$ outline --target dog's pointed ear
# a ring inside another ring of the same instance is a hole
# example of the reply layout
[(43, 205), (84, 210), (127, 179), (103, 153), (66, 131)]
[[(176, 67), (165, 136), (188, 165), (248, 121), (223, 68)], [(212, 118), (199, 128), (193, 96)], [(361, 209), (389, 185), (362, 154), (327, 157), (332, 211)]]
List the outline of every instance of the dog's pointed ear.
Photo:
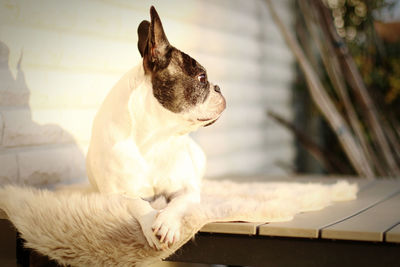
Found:
[(149, 43), (149, 52), (151, 57), (151, 61), (154, 62), (163, 58), (167, 52), (169, 47), (169, 43), (164, 31), (160, 18), (154, 6), (151, 6), (150, 11), (151, 21), (150, 25), (149, 40), (148, 45)]
[(150, 22), (145, 20), (140, 23), (140, 24), (137, 31), (138, 33), (138, 50), (143, 58), (146, 51), (145, 51), (148, 45), (149, 31), (150, 26)]

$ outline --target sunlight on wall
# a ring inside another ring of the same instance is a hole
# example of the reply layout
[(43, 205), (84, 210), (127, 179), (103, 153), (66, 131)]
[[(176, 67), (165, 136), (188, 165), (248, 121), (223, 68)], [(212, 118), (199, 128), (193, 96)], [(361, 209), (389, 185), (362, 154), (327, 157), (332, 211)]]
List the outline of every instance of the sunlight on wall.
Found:
[[(207, 68), (209, 78), (221, 87), (227, 101), (228, 108), (216, 124), (193, 135), (201, 144), (209, 156), (208, 177), (232, 173), (255, 174), (260, 173), (285, 174), (287, 170), (281, 168), (280, 161), (290, 166), (294, 153), (291, 135), (268, 119), (265, 114), (266, 108), (274, 108), (290, 118), (290, 84), (293, 77), (291, 66), (293, 59), (270, 20), (264, 2), (260, 0), (242, 1), (202, 1), (198, 0), (182, 1), (132, 1), (124, 0), (102, 1), (61, 1), (47, 0), (27, 1), (4, 2), (0, 3), (0, 126), (0, 168), (7, 166), (7, 171), (0, 175), (0, 180), (33, 182), (36, 177), (54, 175), (58, 181), (85, 177), (84, 158), (90, 136), (91, 124), (95, 113), (108, 91), (125, 72), (140, 62), (140, 56), (137, 50), (137, 26), (143, 20), (149, 20), (149, 10), (150, 2), (155, 5), (162, 19), (166, 33), (171, 44), (191, 55)], [(286, 0), (277, 5), (285, 21), (291, 24), (290, 0)], [(21, 158), (26, 160), (22, 165)]]

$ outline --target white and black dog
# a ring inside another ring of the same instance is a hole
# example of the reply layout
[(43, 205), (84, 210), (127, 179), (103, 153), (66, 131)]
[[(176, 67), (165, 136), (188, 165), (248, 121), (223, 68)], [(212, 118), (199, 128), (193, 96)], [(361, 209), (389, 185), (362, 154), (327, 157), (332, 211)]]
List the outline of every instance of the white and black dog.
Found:
[[(91, 140), (86, 161), (89, 180), (96, 191), (106, 194), (119, 194), (130, 198), (135, 207), (134, 211), (149, 245), (157, 249), (163, 249), (178, 241), (182, 214), (189, 203), (200, 202), (200, 184), (205, 168), (206, 158), (201, 148), (189, 137), (188, 133), (217, 120), (227, 105), (218, 86), (208, 81), (206, 70), (194, 59), (170, 45), (164, 32), (161, 21), (153, 5), (150, 9), (151, 21), (142, 21), (138, 28), (138, 48), (143, 60), (139, 65), (125, 74), (109, 93), (94, 120)], [(168, 200), (168, 205), (162, 211), (154, 210), (148, 202), (162, 195)]]

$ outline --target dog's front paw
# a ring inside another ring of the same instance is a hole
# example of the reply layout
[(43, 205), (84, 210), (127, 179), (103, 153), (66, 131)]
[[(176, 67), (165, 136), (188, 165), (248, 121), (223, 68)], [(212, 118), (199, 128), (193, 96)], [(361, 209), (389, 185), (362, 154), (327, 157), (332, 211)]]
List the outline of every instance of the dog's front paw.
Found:
[(153, 232), (160, 242), (170, 247), (175, 243), (179, 241), (180, 237), (180, 230), (181, 226), (180, 217), (173, 213), (164, 210), (159, 213), (152, 227)]
[(142, 229), (144, 235), (150, 247), (157, 250), (162, 250), (166, 248), (166, 245), (160, 242), (159, 238), (155, 235), (153, 231), (152, 227), (157, 217), (158, 213), (157, 209), (152, 211), (140, 217), (139, 222)]

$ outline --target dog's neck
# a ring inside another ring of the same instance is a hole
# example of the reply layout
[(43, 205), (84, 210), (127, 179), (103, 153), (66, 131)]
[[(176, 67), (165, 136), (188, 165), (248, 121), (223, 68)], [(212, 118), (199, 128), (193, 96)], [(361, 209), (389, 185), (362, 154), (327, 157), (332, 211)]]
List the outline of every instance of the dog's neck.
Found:
[(200, 128), (199, 124), (185, 119), (184, 115), (174, 113), (164, 108), (153, 95), (150, 75), (145, 75), (143, 67), (140, 63), (129, 75), (129, 87), (130, 91), (128, 103), (130, 126), (130, 135), (135, 141), (141, 150), (147, 150), (153, 144), (160, 142), (167, 141), (171, 138), (174, 138), (186, 135), (190, 132)]

